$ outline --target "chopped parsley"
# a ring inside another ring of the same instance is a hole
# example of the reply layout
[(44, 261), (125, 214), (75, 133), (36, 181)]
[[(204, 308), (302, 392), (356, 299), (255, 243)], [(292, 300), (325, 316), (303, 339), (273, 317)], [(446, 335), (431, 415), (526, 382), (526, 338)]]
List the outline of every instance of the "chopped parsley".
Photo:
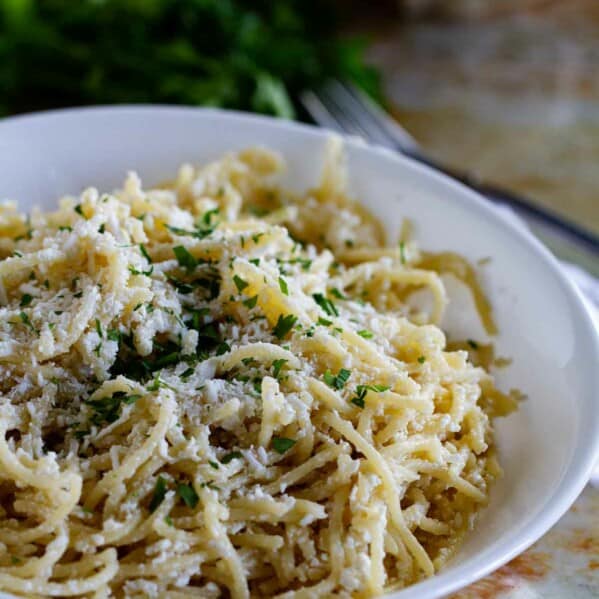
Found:
[(330, 370), (326, 369), (328, 370), (324, 373), (324, 380), (327, 385), (335, 389), (339, 390), (343, 389), (345, 385), (351, 374), (350, 370), (342, 368), (336, 376), (332, 374)]
[(179, 265), (189, 271), (194, 270), (198, 265), (198, 261), (185, 247), (181, 246), (177, 246), (172, 249), (177, 259)]
[(187, 506), (193, 509), (198, 505), (199, 498), (195, 490), (192, 485), (180, 483), (177, 487), (176, 491), (179, 496)]
[(278, 359), (274, 361), (273, 361), (272, 365), (273, 369), (273, 376), (278, 379), (281, 370), (284, 365), (284, 364), (288, 362), (288, 360), (284, 359)]
[(213, 461), (208, 461), (209, 465), (214, 469), (219, 469), (219, 464), (217, 462)]
[(399, 244), (400, 254), (401, 263), (404, 264), (406, 264), (405, 248), (405, 245), (403, 241), (402, 240)]
[(108, 340), (113, 341), (119, 342), (121, 338), (121, 334), (119, 330), (117, 329), (109, 329), (106, 336)]
[(218, 213), (218, 209), (212, 210), (205, 213), (199, 223), (194, 230), (191, 231), (169, 225), (165, 225), (170, 232), (180, 236), (191, 236), (198, 239), (203, 239), (213, 233), (220, 222), (216, 219), (214, 223), (212, 217)]
[(134, 394), (128, 394), (123, 391), (118, 391), (109, 396), (93, 400), (87, 400), (86, 404), (90, 406), (94, 411), (90, 419), (92, 423), (98, 426), (106, 423), (110, 424), (118, 419), (122, 404), (130, 405), (139, 399), (142, 395)]
[(180, 376), (181, 379), (186, 379), (193, 375), (195, 371), (194, 369), (190, 367), (191, 368), (187, 368)]
[(281, 292), (285, 295), (289, 295), (287, 282), (281, 277), (279, 277), (278, 281)]
[(248, 261), (256, 266), (259, 266), (260, 262), (260, 258), (253, 258)]
[(22, 297), (20, 303), (20, 307), (25, 307), (30, 304), (33, 299), (33, 297), (29, 294), (25, 293)]
[(285, 453), (290, 449), (296, 444), (296, 440), (288, 438), (282, 437), (273, 437), (272, 441), (272, 445), (274, 450), (281, 455)]
[(293, 327), (297, 320), (297, 316), (291, 314), (283, 316), (279, 314), (278, 320), (273, 330), (274, 335), (279, 339), (283, 339), (289, 332)]
[(425, 356), (422, 356), (418, 357), (417, 361), (421, 364), (423, 364), (424, 363), (426, 359)]
[(374, 335), (371, 331), (364, 329), (361, 330), (357, 332), (357, 334), (362, 337), (366, 339), (370, 339), (374, 337)]
[(242, 302), (248, 309), (251, 309), (255, 307), (257, 303), (258, 296), (256, 295), (252, 297), (247, 299)]
[(149, 264), (152, 264), (153, 261), (152, 260), (144, 245), (145, 244), (139, 244), (139, 248), (142, 255), (145, 257)]
[(222, 464), (228, 464), (234, 459), (242, 459), (243, 457), (242, 453), (238, 451), (233, 451), (227, 454), (220, 460)]
[(174, 527), (173, 521), (171, 517), (167, 515), (168, 516), (165, 516), (164, 520), (167, 525), (172, 527), (173, 525)]
[(153, 272), (153, 266), (151, 266), (148, 270), (144, 271), (143, 270), (141, 271), (137, 269), (132, 265), (128, 265), (128, 269), (133, 275), (137, 275), (150, 276)]
[(21, 311), (19, 314), (19, 317), (22, 323), (33, 331), (35, 332), (35, 329), (30, 320), (28, 316), (25, 312)]
[(77, 204), (74, 208), (74, 211), (83, 217), (84, 217), (84, 213), (83, 213), (81, 204)]
[(469, 346), (473, 349), (478, 349), (479, 347), (478, 343), (475, 341), (471, 339), (468, 339), (467, 342)]
[(167, 489), (167, 483), (166, 479), (161, 476), (159, 476), (156, 482), (153, 495), (150, 503), (149, 508), (150, 512), (153, 512), (157, 509), (164, 499)]
[(344, 295), (336, 288), (332, 288), (331, 290), (330, 288), (330, 294), (339, 299), (343, 300), (347, 300), (349, 298), (348, 297)]
[(324, 312), (331, 316), (339, 316), (339, 313), (336, 307), (332, 301), (324, 297), (324, 295), (320, 293), (315, 293), (317, 294), (313, 294), (313, 298), (318, 305), (324, 310)]
[(246, 281), (237, 275), (233, 275), (233, 280), (238, 291), (240, 293), (249, 285)]
[(319, 317), (317, 321), (317, 324), (323, 326), (329, 326), (333, 324), (333, 322), (329, 320)]
[(360, 408), (364, 408), (365, 404), (365, 398), (368, 391), (379, 393), (389, 390), (390, 388), (389, 386), (381, 385), (358, 385), (356, 388), (356, 395), (349, 401)]
[(73, 230), (71, 226), (59, 226), (58, 229), (59, 231), (63, 231), (72, 232), (72, 230)]
[(103, 337), (103, 334), (101, 324), (98, 318), (96, 318), (95, 321), (95, 327), (99, 337)]
[(104, 234), (105, 232), (105, 223), (102, 223), (99, 228), (98, 231), (100, 234)]

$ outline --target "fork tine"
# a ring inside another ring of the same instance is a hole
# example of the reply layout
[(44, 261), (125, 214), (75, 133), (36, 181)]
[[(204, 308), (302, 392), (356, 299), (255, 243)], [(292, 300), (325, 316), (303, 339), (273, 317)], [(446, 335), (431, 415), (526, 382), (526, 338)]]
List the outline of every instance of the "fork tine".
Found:
[(392, 117), (364, 92), (353, 84), (345, 82), (339, 84), (363, 106), (368, 116), (380, 126), (384, 129), (386, 133), (392, 137), (401, 150), (412, 151), (418, 150), (418, 144), (408, 131), (405, 130), (397, 120)]
[(352, 123), (352, 125), (362, 131), (365, 138), (374, 143), (396, 149), (397, 145), (393, 139), (387, 133), (384, 128), (367, 114), (366, 108), (363, 103), (350, 94), (348, 90), (337, 80), (331, 80), (323, 86), (323, 92), (344, 116)]
[(369, 132), (361, 128), (350, 115), (346, 114), (328, 94), (322, 89), (317, 91), (311, 90), (306, 90), (300, 94), (300, 101), (304, 107), (316, 122), (322, 126), (329, 128), (339, 133), (359, 136), (365, 139), (370, 139)]
[(340, 133), (345, 133), (345, 131), (338, 121), (328, 109), (319, 96), (313, 91), (308, 89), (302, 92), (299, 97), (301, 103), (306, 110), (315, 121), (320, 125), (324, 127)]

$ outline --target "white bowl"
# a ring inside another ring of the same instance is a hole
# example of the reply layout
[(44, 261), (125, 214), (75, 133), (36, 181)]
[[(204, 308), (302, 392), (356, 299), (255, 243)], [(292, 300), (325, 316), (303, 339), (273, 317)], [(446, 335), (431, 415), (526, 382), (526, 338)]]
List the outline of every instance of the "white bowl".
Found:
[[(486, 288), (501, 332), (497, 340), (498, 354), (514, 358), (511, 366), (497, 374), (500, 387), (521, 389), (528, 397), (518, 412), (498, 423), (498, 442), (505, 475), (492, 491), (492, 501), (456, 557), (439, 575), (390, 596), (400, 599), (428, 599), (448, 594), (491, 572), (525, 549), (547, 531), (570, 506), (587, 481), (599, 448), (599, 342), (593, 324), (577, 291), (561, 273), (553, 256), (532, 236), (503, 217), (484, 200), (461, 185), (418, 164), (386, 150), (347, 141), (352, 196), (359, 198), (395, 231), (405, 215), (417, 223), (416, 235), (422, 247), (433, 250), (453, 250), (473, 260), (491, 256), (491, 262), (482, 269)], [(145, 183), (155, 183), (173, 175), (180, 162), (203, 162), (232, 150), (262, 143), (281, 152), (290, 164), (286, 184), (302, 189), (314, 184), (321, 170), (326, 132), (315, 128), (257, 116), (214, 110), (147, 106), (67, 110), (14, 118), (0, 122), (0, 199), (17, 199), (24, 210), (38, 204), (48, 209), (62, 193), (79, 191), (90, 184), (109, 190), (119, 185), (128, 169), (137, 169)]]

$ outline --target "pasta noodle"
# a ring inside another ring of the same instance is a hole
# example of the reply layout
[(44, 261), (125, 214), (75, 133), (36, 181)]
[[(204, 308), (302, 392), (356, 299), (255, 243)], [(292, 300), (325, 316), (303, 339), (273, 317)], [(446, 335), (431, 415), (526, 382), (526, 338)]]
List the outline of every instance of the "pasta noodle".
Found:
[[(416, 582), (434, 573), (447, 561), (487, 500), (490, 486), (500, 472), (494, 456), (492, 418), (513, 408), (513, 402), (494, 387), (490, 373), (472, 363), (465, 349), (448, 350), (439, 323), (448, 300), (439, 274), (448, 271), (474, 285), (474, 271), (456, 255), (421, 254), (405, 225), (400, 248), (385, 247), (381, 225), (347, 197), (342, 147), (333, 140), (320, 187), (300, 195), (276, 188), (273, 177), (283, 167), (280, 156), (256, 147), (199, 167), (184, 165), (173, 182), (147, 191), (132, 172), (121, 190), (103, 195), (93, 188), (61, 200), (57, 211), (22, 215), (9, 203), (0, 208), (0, 590), (27, 596), (146, 597), (369, 597)], [(404, 299), (417, 288), (430, 294), (430, 309), (415, 313)], [(487, 329), (494, 330), (487, 301), (478, 286), (473, 290)]]

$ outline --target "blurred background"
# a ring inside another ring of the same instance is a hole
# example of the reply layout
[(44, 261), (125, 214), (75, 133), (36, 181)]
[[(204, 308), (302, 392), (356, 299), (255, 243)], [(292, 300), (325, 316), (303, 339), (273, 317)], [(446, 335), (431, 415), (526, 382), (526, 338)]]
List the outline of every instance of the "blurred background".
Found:
[(83, 0), (0, 0), (0, 116), (62, 106), (108, 103), (154, 102), (211, 105), (270, 113), (287, 118), (307, 118), (297, 104), (298, 93), (333, 76), (358, 84), (392, 113), (432, 157), (523, 194), (599, 234), (598, 168), (599, 142), (599, 2), (592, 0), (340, 0)]

